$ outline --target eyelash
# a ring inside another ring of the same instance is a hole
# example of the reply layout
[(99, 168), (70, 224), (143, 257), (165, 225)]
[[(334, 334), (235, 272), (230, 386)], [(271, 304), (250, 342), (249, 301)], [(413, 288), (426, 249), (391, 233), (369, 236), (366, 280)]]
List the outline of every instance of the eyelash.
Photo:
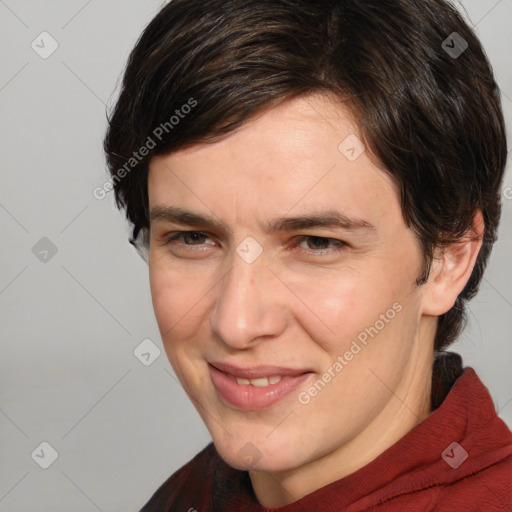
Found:
[[(347, 244), (340, 240), (329, 238), (310, 235), (304, 235), (299, 237), (298, 245), (304, 241), (310, 239), (320, 240), (324, 242), (331, 242), (338, 244), (338, 248), (332, 250), (326, 249), (322, 249), (307, 251), (309, 250), (303, 250), (304, 252), (308, 252), (315, 255), (320, 255), (333, 252), (338, 252), (342, 251), (346, 248)], [(194, 231), (186, 231), (184, 232), (179, 232), (175, 233), (168, 237), (164, 245), (167, 246), (173, 242), (188, 236), (195, 235), (199, 235), (202, 237), (208, 238), (208, 235), (200, 232)], [(192, 247), (202, 245), (200, 244), (181, 244), (187, 247)]]

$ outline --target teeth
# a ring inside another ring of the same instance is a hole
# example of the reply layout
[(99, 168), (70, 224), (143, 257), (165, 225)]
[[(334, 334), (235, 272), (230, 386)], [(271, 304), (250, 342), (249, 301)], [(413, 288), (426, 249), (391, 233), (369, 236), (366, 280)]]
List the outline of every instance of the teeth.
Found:
[(252, 379), (236, 378), (236, 382), (240, 385), (251, 385), (257, 387), (265, 387), (270, 385), (279, 383), (283, 377), (280, 376), (273, 376), (268, 378), (266, 377), (256, 379)]
[(269, 379), (265, 377), (261, 378), (255, 379), (250, 380), (250, 384), (253, 386), (258, 387), (265, 387), (269, 385)]

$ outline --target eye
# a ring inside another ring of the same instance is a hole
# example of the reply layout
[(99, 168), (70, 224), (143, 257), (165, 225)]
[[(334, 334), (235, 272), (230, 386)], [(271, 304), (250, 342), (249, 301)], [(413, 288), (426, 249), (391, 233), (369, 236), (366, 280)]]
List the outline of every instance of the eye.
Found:
[[(208, 238), (208, 236), (202, 233), (193, 231), (187, 232), (179, 232), (175, 233), (167, 238), (165, 245), (170, 245), (172, 242), (182, 240), (185, 242), (181, 245), (190, 246), (194, 246), (201, 245), (203, 239)], [(188, 243), (187, 240), (192, 241), (192, 243)]]
[[(328, 252), (336, 251), (340, 251), (344, 249), (347, 245), (346, 243), (340, 240), (322, 237), (314, 236), (303, 236), (299, 238), (300, 242), (299, 246), (305, 242), (312, 250), (305, 249), (309, 252), (317, 253), (322, 254)], [(334, 244), (335, 246), (332, 250), (327, 247), (330, 244)]]
[[(304, 252), (315, 255), (321, 255), (344, 250), (348, 246), (345, 242), (336, 239), (314, 236), (299, 236), (299, 242), (294, 246), (299, 248)], [(189, 231), (185, 232), (177, 232), (170, 235), (165, 240), (164, 245), (177, 245), (180, 249), (196, 251), (203, 250), (209, 250), (205, 245), (215, 245), (214, 241), (207, 244), (204, 242), (209, 239), (209, 236), (203, 233), (194, 231)]]

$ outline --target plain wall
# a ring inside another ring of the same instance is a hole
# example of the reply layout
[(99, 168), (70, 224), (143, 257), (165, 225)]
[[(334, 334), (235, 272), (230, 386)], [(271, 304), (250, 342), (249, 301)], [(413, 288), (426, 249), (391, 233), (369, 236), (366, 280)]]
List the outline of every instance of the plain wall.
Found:
[[(0, 39), (2, 46), (0, 77), (1, 172), (0, 201), (1, 250), (0, 259), (0, 321), (1, 343), (0, 393), (0, 510), (11, 512), (101, 511), (120, 512), (137, 511), (168, 476), (209, 443), (209, 434), (178, 382), (165, 356), (152, 309), (147, 266), (128, 243), (128, 229), (123, 216), (115, 208), (112, 193), (103, 200), (94, 199), (93, 190), (107, 179), (102, 143), (106, 125), (106, 109), (116, 100), (116, 88), (128, 55), (141, 32), (163, 3), (156, 0), (54, 0), (50, 2), (6, 0), (0, 3)], [(478, 297), (471, 302), (469, 327), (454, 347), (488, 387), (502, 418), (512, 427), (511, 341), (512, 319), (511, 262), (512, 246), (512, 178), (509, 164), (504, 193), (504, 208), (499, 240), (496, 245)], [(512, 124), (512, 0), (469, 0), (463, 2), (493, 64), (501, 90), (509, 128)], [(150, 339), (161, 349), (161, 356), (146, 368), (132, 353), (143, 339)], [(38, 37), (45, 30), (58, 42), (58, 49), (45, 60), (30, 46), (35, 39), (40, 51), (51, 49), (51, 39)], [(59, 456), (47, 470), (36, 463), (52, 453), (42, 442), (50, 443)]]

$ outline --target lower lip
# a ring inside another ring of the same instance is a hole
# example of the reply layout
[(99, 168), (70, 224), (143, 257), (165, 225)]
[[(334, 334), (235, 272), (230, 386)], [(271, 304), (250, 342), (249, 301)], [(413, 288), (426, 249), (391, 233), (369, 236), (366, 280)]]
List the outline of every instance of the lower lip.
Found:
[(227, 403), (240, 409), (253, 410), (262, 410), (268, 408), (289, 395), (308, 379), (311, 377), (312, 373), (307, 373), (296, 376), (291, 376), (283, 377), (279, 383), (263, 387), (258, 387), (250, 385), (240, 385), (228, 375), (212, 366), (208, 365), (212, 381), (216, 389), (220, 395)]

